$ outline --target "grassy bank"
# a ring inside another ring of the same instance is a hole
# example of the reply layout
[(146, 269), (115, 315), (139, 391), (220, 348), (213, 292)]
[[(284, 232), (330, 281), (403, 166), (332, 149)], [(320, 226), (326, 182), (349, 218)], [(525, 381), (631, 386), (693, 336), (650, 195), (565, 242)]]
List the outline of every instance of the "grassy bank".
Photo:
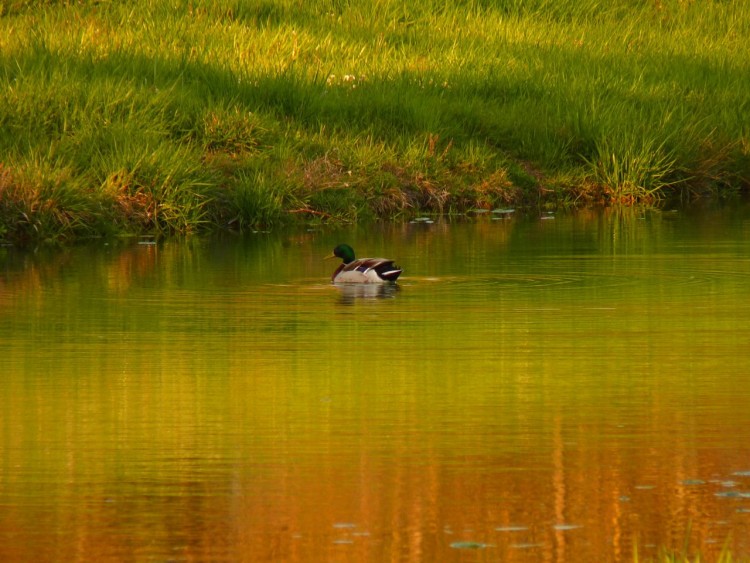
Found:
[(630, 202), (657, 199), (670, 192), (737, 191), (750, 187), (750, 10), (744, 1), (635, 0), (613, 3), (590, 0), (471, 0), (399, 2), (395, 0), (258, 0), (56, 1), (0, 0), (0, 240), (11, 241), (68, 239), (112, 233), (187, 232), (224, 226), (243, 228), (273, 225), (297, 216), (319, 220), (352, 220), (505, 205), (584, 202)]

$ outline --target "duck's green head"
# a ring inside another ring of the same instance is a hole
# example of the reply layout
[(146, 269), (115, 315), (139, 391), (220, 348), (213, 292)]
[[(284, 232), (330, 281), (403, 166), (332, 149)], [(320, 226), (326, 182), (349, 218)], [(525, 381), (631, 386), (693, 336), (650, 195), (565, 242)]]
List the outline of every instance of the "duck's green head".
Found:
[(355, 260), (355, 255), (354, 251), (350, 245), (344, 244), (340, 244), (335, 247), (332, 253), (325, 258), (332, 258), (337, 257), (341, 258), (344, 263), (347, 264)]

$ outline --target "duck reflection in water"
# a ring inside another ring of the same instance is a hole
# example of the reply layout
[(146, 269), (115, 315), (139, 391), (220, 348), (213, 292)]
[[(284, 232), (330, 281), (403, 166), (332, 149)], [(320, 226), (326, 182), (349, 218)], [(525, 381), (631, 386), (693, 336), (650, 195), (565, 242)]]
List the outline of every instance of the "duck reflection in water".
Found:
[(362, 284), (340, 283), (333, 283), (334, 287), (340, 292), (340, 303), (347, 305), (351, 305), (358, 299), (390, 299), (395, 298), (400, 289), (399, 285), (395, 284)]

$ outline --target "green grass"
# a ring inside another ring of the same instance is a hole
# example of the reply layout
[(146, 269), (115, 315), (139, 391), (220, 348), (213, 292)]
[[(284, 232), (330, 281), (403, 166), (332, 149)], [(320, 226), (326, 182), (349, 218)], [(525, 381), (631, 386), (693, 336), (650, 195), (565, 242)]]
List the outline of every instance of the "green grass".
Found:
[(504, 205), (656, 201), (675, 192), (735, 194), (750, 187), (750, 11), (746, 1), (630, 0), (614, 3), (591, 0), (471, 0), (398, 2), (394, 0), (265, 0), (49, 1), (0, 0), (0, 238), (7, 241), (62, 240), (113, 233), (182, 233), (219, 227), (258, 228), (301, 217), (314, 220), (354, 220)]

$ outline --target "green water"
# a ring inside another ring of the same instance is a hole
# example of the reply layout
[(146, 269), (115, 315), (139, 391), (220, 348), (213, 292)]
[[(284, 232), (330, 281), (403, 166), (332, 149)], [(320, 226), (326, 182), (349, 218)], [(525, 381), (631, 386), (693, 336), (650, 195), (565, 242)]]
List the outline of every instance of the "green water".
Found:
[[(211, 240), (99, 242), (80, 248), (28, 254), (0, 248), (0, 561), (464, 561), (633, 561), (633, 544), (643, 559), (663, 548), (700, 552), (708, 562), (726, 546), (740, 559), (750, 555), (750, 210), (740, 207), (673, 212), (637, 211), (501, 218), (485, 215), (470, 221), (252, 234)], [(361, 254), (393, 257), (405, 270), (398, 287), (375, 293), (337, 288), (328, 282), (335, 263), (320, 259), (345, 240)]]

